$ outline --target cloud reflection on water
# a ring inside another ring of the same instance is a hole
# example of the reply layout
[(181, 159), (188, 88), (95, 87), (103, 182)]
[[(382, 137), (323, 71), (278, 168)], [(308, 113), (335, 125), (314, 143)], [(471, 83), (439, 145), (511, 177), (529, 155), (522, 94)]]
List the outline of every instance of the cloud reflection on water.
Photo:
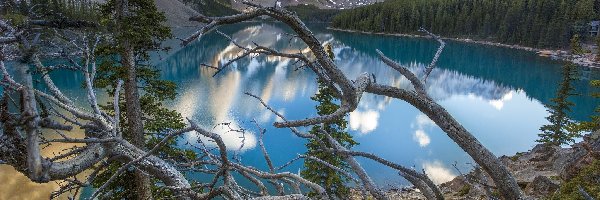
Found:
[[(174, 102), (176, 109), (210, 129), (216, 124), (224, 122), (232, 122), (244, 128), (254, 127), (249, 121), (256, 119), (262, 127), (267, 128), (268, 132), (265, 143), (274, 158), (282, 159), (284, 164), (289, 157), (305, 151), (304, 140), (295, 138), (288, 130), (273, 128), (271, 123), (280, 120), (256, 100), (242, 94), (248, 92), (260, 97), (269, 105), (291, 120), (316, 116), (315, 102), (309, 99), (317, 90), (316, 76), (307, 69), (296, 70), (298, 66), (293, 59), (265, 56), (253, 56), (239, 60), (216, 76), (212, 77), (215, 70), (201, 67), (199, 63), (209, 63), (218, 66), (243, 53), (230, 42), (223, 42), (223, 37), (214, 34), (212, 39), (209, 34), (195, 46), (189, 47), (167, 61), (166, 76), (180, 83), (181, 97)], [(409, 166), (419, 163), (437, 176), (437, 180), (444, 180), (455, 175), (442, 164), (454, 161), (465, 161), (464, 153), (443, 134), (427, 117), (405, 103), (388, 97), (367, 94), (363, 96), (357, 109), (348, 115), (348, 131), (356, 135), (361, 144), (359, 149), (378, 153), (399, 163)], [(475, 119), (464, 115), (472, 115), (470, 108), (485, 106), (497, 112), (487, 114), (497, 115), (501, 111), (514, 109), (514, 104), (524, 105), (524, 101), (530, 102), (524, 92), (520, 92), (494, 81), (458, 72), (451, 69), (439, 67), (432, 72), (427, 81), (426, 88), (431, 97), (443, 105), (470, 129), (480, 127), (467, 125)], [(373, 73), (378, 83), (411, 90), (411, 85), (407, 79), (383, 63), (375, 56), (334, 38), (334, 34), (330, 34), (316, 31), (315, 36), (320, 40), (333, 44), (336, 64), (351, 80), (364, 72)], [(238, 43), (245, 46), (255, 43), (288, 53), (307, 52), (306, 46), (295, 38), (289, 40), (289, 35), (281, 34), (284, 29), (279, 25), (267, 24), (255, 24), (235, 30), (229, 30), (228, 34)], [(243, 150), (249, 164), (259, 166), (265, 164), (255, 157), (262, 155), (255, 147), (256, 136), (251, 132)], [(403, 58), (397, 61), (422, 78), (425, 64), (416, 60)], [(227, 145), (230, 149), (237, 149), (241, 144), (241, 136), (217, 131), (230, 139)], [(193, 135), (186, 138), (191, 143), (199, 138)], [(391, 141), (402, 142), (402, 146), (390, 145)], [(483, 142), (495, 136), (484, 136)], [(406, 151), (407, 153), (387, 153), (386, 152)], [(488, 134), (488, 132), (475, 131), (474, 133)], [(468, 97), (471, 101), (457, 100)], [(182, 59), (182, 64), (172, 61)], [(292, 166), (292, 172), (300, 166)], [(371, 172), (378, 168), (366, 168)], [(537, 107), (540, 102), (533, 102)], [(423, 159), (431, 162), (422, 163)], [(405, 146), (416, 150), (408, 150)]]
[(442, 162), (438, 160), (433, 160), (435, 161), (427, 161), (423, 163), (423, 169), (424, 169), (426, 173), (435, 184), (439, 184), (452, 180), (457, 175), (453, 172), (442, 163)]
[(425, 129), (429, 129), (431, 127), (437, 127), (434, 122), (425, 115), (421, 113), (416, 116), (415, 123), (411, 124), (411, 128), (416, 129), (414, 134), (413, 135), (413, 139), (418, 142), (420, 147), (425, 147), (430, 144), (431, 140)]
[[(316, 115), (313, 102), (308, 98), (316, 92), (317, 86), (314, 75), (306, 70), (295, 71), (294, 60), (283, 58), (261, 56), (240, 60), (233, 66), (213, 78), (214, 70), (201, 67), (201, 63), (218, 66), (238, 55), (240, 50), (220, 36), (210, 33), (199, 42), (182, 49), (160, 63), (163, 77), (174, 81), (179, 84), (178, 97), (170, 106), (210, 130), (218, 123), (232, 122), (233, 126), (250, 127), (249, 120), (257, 119), (261, 125), (270, 131), (265, 141), (275, 163), (283, 163), (305, 150), (301, 140), (295, 140), (291, 134), (270, 134), (290, 131), (283, 129), (273, 129), (270, 124), (277, 118), (256, 101), (245, 96), (242, 92), (250, 92), (257, 95), (291, 119), (299, 119)], [(463, 45), (449, 44), (447, 53), (452, 53), (454, 47), (455, 54), (443, 54), (439, 64), (449, 68), (437, 67), (427, 81), (427, 91), (496, 154), (505, 154), (529, 147), (534, 139), (538, 124), (542, 123), (546, 112), (541, 103), (553, 96), (553, 91), (538, 88), (542, 83), (560, 79), (553, 75), (559, 67), (543, 63), (534, 63), (526, 57), (500, 54), (509, 61), (497, 65), (493, 62), (481, 62), (471, 58), (498, 56), (493, 54), (475, 55), (482, 47), (465, 46), (468, 51), (459, 50)], [(406, 166), (419, 165), (438, 183), (456, 176), (444, 163), (467, 160), (461, 151), (427, 120), (423, 121), (423, 115), (406, 107), (405, 103), (374, 95), (365, 95), (354, 114), (349, 115), (351, 132), (358, 132), (361, 144), (357, 147), (383, 156)], [(375, 46), (385, 52), (395, 53), (390, 49), (408, 43), (377, 36), (375, 40), (361, 34), (360, 42), (372, 44), (366, 48), (361, 48), (357, 42), (344, 44), (339, 34), (331, 34), (324, 31), (314, 31), (318, 40), (333, 43), (338, 66), (352, 79), (362, 72), (372, 73), (378, 78), (376, 82), (410, 90), (410, 83), (397, 72), (383, 64), (373, 53)], [(230, 35), (238, 42), (246, 46), (255, 42), (287, 53), (308, 52), (297, 38), (290, 39), (278, 25), (264, 24), (244, 24), (242, 28), (234, 28)], [(30, 197), (14, 188), (31, 188), (47, 196), (56, 183), (31, 186), (22, 175), (3, 165), (0, 169), (0, 181), (7, 183), (2, 191), (7, 191), (0, 198), (20, 194), (25, 199), (35, 199), (37, 194), (32, 192)], [(79, 85), (83, 79), (61, 74), (56, 80), (59, 88), (65, 88), (68, 95), (80, 95), (81, 104), (87, 103)], [(421, 76), (424, 64), (413, 56), (405, 56), (408, 52), (397, 53), (398, 61)], [(229, 149), (237, 150), (241, 144), (240, 134), (218, 127), (214, 130), (223, 136)], [(250, 131), (245, 133), (244, 155), (254, 154), (262, 156), (256, 148), (256, 134)], [(396, 172), (386, 173), (378, 166), (365, 169), (375, 177), (399, 179)], [(426, 42), (411, 40), (418, 46), (400, 46), (420, 54), (424, 52), (418, 50)], [(517, 71), (525, 76), (511, 79), (512, 75), (504, 76), (497, 72)], [(192, 133), (185, 138), (189, 141), (206, 140)], [(264, 162), (259, 159), (249, 160), (253, 166), (263, 166)], [(510, 148), (499, 141), (515, 140)], [(492, 122), (483, 127), (478, 126), (480, 120)], [(518, 111), (527, 110), (527, 120)], [(418, 145), (423, 148), (407, 149), (411, 145)], [(512, 125), (505, 130), (503, 123)], [(394, 47), (387, 47), (379, 43), (390, 44)], [(515, 90), (510, 88), (524, 88), (524, 90)], [(413, 137), (414, 142), (406, 137)], [(534, 89), (527, 84), (535, 85)]]
[(502, 109), (504, 106), (505, 102), (512, 100), (514, 92), (512, 91), (510, 91), (510, 92), (506, 94), (501, 98), (497, 100), (489, 100), (489, 104), (491, 105), (498, 110), (502, 110)]
[[(244, 100), (243, 92), (249, 91), (260, 96), (268, 105), (272, 99), (285, 102), (292, 102), (299, 98), (310, 96), (316, 92), (316, 83), (314, 75), (306, 70), (295, 70), (298, 65), (291, 65), (296, 62), (291, 59), (278, 57), (253, 55), (248, 58), (238, 60), (231, 66), (213, 78), (214, 69), (200, 69), (201, 80), (194, 79), (184, 86), (183, 98), (179, 98), (175, 108), (183, 113), (184, 117), (192, 117), (198, 115), (210, 115), (201, 117), (209, 120), (206, 124), (214, 124), (235, 119), (234, 115), (243, 114), (233, 108), (243, 107), (244, 116), (252, 116), (263, 123), (279, 120), (255, 102)], [(491, 81), (487, 81), (446, 69), (434, 69), (427, 82), (426, 89), (433, 98), (439, 101), (450, 98), (454, 95), (475, 95), (479, 98), (485, 99), (497, 108), (501, 109), (503, 101), (510, 100), (511, 89), (503, 87)], [(378, 82), (405, 89), (411, 89), (411, 85), (408, 80), (373, 56), (367, 56), (362, 52), (358, 51), (335, 40), (331, 34), (316, 33), (316, 37), (323, 41), (333, 44), (336, 62), (348, 77), (353, 78), (364, 72), (373, 72)], [(232, 39), (237, 43), (243, 46), (250, 46), (255, 43), (289, 53), (307, 52), (306, 46), (302, 44), (294, 38), (290, 39), (285, 35), (281, 35), (282, 29), (277, 26), (266, 24), (249, 26), (231, 34)], [(380, 112), (391, 102), (391, 98), (372, 95), (365, 95), (358, 108), (348, 116), (350, 130), (356, 131), (362, 135), (375, 131), (379, 125)], [(207, 58), (212, 65), (220, 66), (243, 53), (241, 49), (237, 48), (232, 42), (214, 53), (212, 57)], [(426, 147), (430, 143), (431, 139), (425, 129), (427, 124), (418, 124), (412, 138), (422, 147)], [(424, 63), (412, 62), (402, 63), (419, 76), (423, 75)], [(230, 144), (235, 146), (239, 145), (241, 141), (232, 138)], [(253, 134), (248, 137), (255, 139)], [(190, 141), (197, 138), (189, 137)], [(250, 144), (247, 148), (254, 147)], [(199, 111), (210, 111), (205, 113)]]
[(362, 134), (366, 134), (376, 129), (378, 124), (379, 117), (379, 113), (377, 111), (373, 110), (369, 110), (363, 111), (355, 110), (349, 114), (349, 120), (350, 128), (353, 130), (357, 130)]

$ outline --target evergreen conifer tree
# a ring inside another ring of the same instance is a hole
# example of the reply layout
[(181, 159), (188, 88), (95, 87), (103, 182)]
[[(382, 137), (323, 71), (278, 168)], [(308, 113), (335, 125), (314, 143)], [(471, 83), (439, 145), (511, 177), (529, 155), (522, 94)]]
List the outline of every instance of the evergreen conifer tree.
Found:
[[(332, 122), (313, 126), (310, 133), (316, 135), (319, 140), (311, 139), (306, 145), (308, 150), (306, 154), (320, 159), (342, 169), (348, 169), (348, 165), (341, 156), (321, 150), (319, 141), (327, 141), (326, 137), (319, 131), (322, 128), (343, 146), (349, 148), (358, 144), (346, 130), (348, 122), (343, 118), (339, 118)], [(349, 189), (346, 184), (349, 179), (336, 171), (314, 160), (307, 159), (304, 163), (305, 169), (300, 173), (303, 177), (324, 187), (329, 195), (335, 196), (343, 199), (348, 197)], [(335, 103), (336, 99), (333, 95), (333, 91), (323, 81), (318, 81), (319, 85), (319, 90), (311, 99), (319, 103), (316, 107), (318, 115), (327, 115), (332, 113), (340, 107)], [(334, 56), (331, 45), (327, 44), (326, 50), (331, 58)], [(333, 147), (332, 144), (325, 144), (329, 148)]]
[(571, 110), (571, 107), (576, 105), (567, 98), (573, 95), (574, 88), (572, 82), (576, 80), (577, 66), (572, 63), (568, 63), (563, 66), (562, 75), (563, 79), (559, 86), (556, 97), (551, 100), (552, 104), (548, 106), (548, 112), (551, 114), (546, 118), (551, 124), (544, 125), (539, 129), (543, 132), (539, 134), (540, 138), (536, 141), (540, 142), (555, 145), (570, 144), (568, 143), (574, 142), (574, 138), (580, 136), (579, 131), (576, 130), (576, 124), (569, 118), (568, 114)]
[(596, 48), (596, 55), (594, 59), (596, 62), (600, 62), (600, 35), (595, 38)]
[[(380, 25), (387, 32), (396, 32), (414, 34), (418, 28), (422, 27), (447, 37), (473, 38), (511, 44), (517, 44), (535, 47), (568, 47), (573, 33), (583, 34), (587, 32), (588, 22), (599, 19), (598, 0), (463, 0), (459, 1), (445, 0), (387, 0), (383, 2), (342, 11), (332, 19), (331, 26), (342, 29), (351, 29), (372, 32), (381, 31)], [(578, 35), (582, 38), (586, 35)], [(394, 18), (399, 20), (389, 20)]]
[[(172, 36), (170, 29), (162, 24), (166, 19), (164, 15), (157, 10), (153, 0), (132, 0), (117, 2), (120, 0), (109, 0), (101, 8), (103, 25), (112, 33), (112, 42), (108, 42), (102, 45), (97, 52), (101, 59), (95, 82), (95, 87), (105, 89), (112, 97), (118, 80), (127, 80), (130, 75), (134, 74), (133, 88), (143, 88), (143, 93), (137, 98), (136, 102), (128, 102), (127, 94), (121, 93), (119, 105), (121, 117), (120, 127), (124, 137), (135, 145), (141, 145), (141, 148), (151, 148), (164, 138), (166, 132), (171, 129), (183, 128), (185, 124), (180, 114), (163, 106), (163, 101), (174, 99), (176, 95), (176, 84), (170, 81), (160, 80), (160, 71), (149, 64), (149, 52), (163, 50), (159, 43)], [(159, 190), (157, 179), (149, 179), (146, 187), (147, 191), (136, 191), (143, 187), (139, 182), (140, 178), (135, 169), (123, 174), (103, 191), (104, 199), (148, 199), (146, 195), (159, 199), (168, 195), (168, 190)], [(177, 160), (195, 157), (195, 152), (177, 149), (175, 139), (171, 139), (167, 145), (163, 145), (155, 156), (166, 157)], [(108, 180), (122, 164), (114, 162), (102, 171), (94, 181), (94, 186), (98, 187)], [(143, 126), (141, 132), (136, 132), (130, 123), (131, 109), (127, 109), (137, 103), (141, 111), (140, 116)], [(118, 3), (127, 3), (127, 14), (122, 16), (115, 15), (115, 10), (119, 9)], [(127, 66), (125, 60), (128, 52), (133, 52), (134, 64), (133, 68)], [(101, 108), (112, 114), (114, 106), (112, 102), (108, 102)]]
[(574, 34), (570, 41), (571, 51), (571, 53), (575, 55), (579, 55), (585, 53), (585, 52), (581, 45), (581, 40), (579, 35), (578, 34)]

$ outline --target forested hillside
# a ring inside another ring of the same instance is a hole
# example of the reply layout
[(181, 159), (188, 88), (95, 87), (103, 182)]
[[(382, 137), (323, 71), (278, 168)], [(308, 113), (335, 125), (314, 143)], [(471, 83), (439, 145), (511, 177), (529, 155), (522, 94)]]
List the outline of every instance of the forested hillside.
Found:
[(600, 0), (426, 0), (388, 0), (388, 1), (354, 9), (343, 11), (332, 20), (332, 26), (336, 28), (375, 32), (404, 33), (414, 33), (420, 27), (424, 27), (433, 32), (449, 37), (463, 37), (479, 39), (486, 39), (498, 42), (512, 44), (518, 44), (535, 47), (567, 47), (572, 35), (578, 33), (586, 37), (588, 29), (588, 23), (592, 20), (598, 19)]
[[(264, 6), (271, 6), (278, 5), (282, 7), (296, 6), (301, 5), (309, 5), (317, 7), (321, 9), (349, 9), (361, 6), (369, 5), (377, 2), (381, 2), (385, 0), (250, 0), (252, 3)], [(248, 7), (243, 4), (244, 0), (232, 0), (231, 3), (233, 8), (237, 10), (242, 10)]]
[(195, 10), (207, 16), (221, 16), (235, 14), (239, 12), (237, 11), (231, 7), (231, 4), (229, 0), (182, 0), (185, 4), (189, 5)]
[(329, 22), (341, 11), (337, 9), (322, 9), (314, 5), (297, 5), (295, 6), (288, 6), (285, 8), (296, 13), (301, 20), (305, 22)]
[[(97, 11), (95, 8), (95, 0), (81, 0), (77, 1), (61, 0), (55, 0), (51, 1), (43, 0), (31, 0), (29, 1), (5, 1), (0, 2), (0, 16), (7, 19), (12, 20), (17, 24), (22, 23), (28, 18), (21, 13), (29, 13), (34, 12), (44, 16), (48, 20), (56, 20), (69, 19), (73, 18), (91, 21), (97, 21)], [(35, 10), (32, 10), (32, 5)]]

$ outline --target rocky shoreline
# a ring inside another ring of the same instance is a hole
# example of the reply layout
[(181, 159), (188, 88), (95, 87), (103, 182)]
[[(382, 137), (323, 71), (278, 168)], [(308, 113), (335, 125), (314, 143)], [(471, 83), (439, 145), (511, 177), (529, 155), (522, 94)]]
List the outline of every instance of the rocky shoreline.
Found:
[[(518, 45), (513, 45), (487, 41), (481, 40), (476, 40), (465, 38), (458, 38), (442, 37), (442, 39), (467, 43), (477, 44), (484, 45), (507, 48), (535, 52), (538, 56), (550, 58), (554, 60), (561, 60), (571, 62), (581, 66), (600, 69), (600, 62), (595, 61), (596, 53), (588, 53), (581, 55), (573, 55), (568, 52), (564, 50), (548, 49), (544, 49), (529, 47)], [(330, 27), (326, 28), (330, 30), (357, 33), (367, 34), (382, 35), (403, 37), (420, 38), (427, 38), (430, 36), (411, 34), (393, 33), (371, 32), (342, 29)]]
[[(600, 159), (600, 131), (584, 136), (584, 141), (575, 144), (569, 147), (563, 147), (539, 144), (527, 152), (519, 152), (512, 156), (501, 156), (500, 159), (507, 168), (511, 171), (525, 195), (527, 200), (546, 199), (556, 193), (562, 185), (577, 176), (580, 171), (589, 166), (596, 160)], [(468, 173), (458, 176), (448, 182), (440, 184), (439, 187), (444, 195), (445, 199), (488, 199), (488, 196), (500, 196), (493, 189), (494, 184), (491, 179), (484, 177), (489, 177), (480, 170), (476, 169)], [(426, 199), (415, 187), (406, 187), (404, 188), (397, 188), (385, 191), (389, 199)], [(352, 190), (351, 199), (364, 199), (360, 191), (356, 190)]]

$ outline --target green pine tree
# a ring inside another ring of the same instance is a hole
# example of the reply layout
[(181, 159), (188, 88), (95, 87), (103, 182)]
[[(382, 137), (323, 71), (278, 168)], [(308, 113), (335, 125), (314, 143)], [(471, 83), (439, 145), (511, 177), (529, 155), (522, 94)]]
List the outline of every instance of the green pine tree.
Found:
[[(331, 122), (313, 126), (310, 133), (317, 136), (319, 140), (311, 139), (306, 145), (308, 150), (306, 154), (312, 156), (316, 157), (342, 169), (349, 169), (348, 165), (341, 156), (329, 153), (322, 150), (320, 141), (327, 141), (326, 137), (318, 131), (322, 128), (343, 146), (349, 148), (358, 144), (346, 130), (348, 122), (342, 117)], [(304, 163), (305, 169), (300, 173), (303, 177), (324, 187), (329, 195), (336, 196), (343, 199), (348, 196), (350, 190), (346, 183), (350, 180), (336, 171), (316, 161), (307, 159)], [(333, 95), (333, 90), (319, 79), (319, 91), (311, 99), (319, 103), (316, 107), (318, 115), (326, 115), (331, 114), (337, 110), (340, 106), (335, 103), (336, 99)], [(331, 45), (327, 45), (326, 49), (332, 60), (334, 55), (332, 51)], [(332, 144), (326, 143), (327, 148), (332, 148)], [(310, 193), (309, 196), (314, 196), (316, 193)]]
[(576, 127), (576, 123), (569, 118), (568, 114), (571, 110), (571, 107), (575, 105), (573, 102), (569, 101), (569, 97), (573, 95), (574, 88), (572, 82), (576, 80), (577, 66), (572, 63), (568, 63), (563, 66), (562, 76), (563, 78), (559, 86), (556, 97), (551, 100), (552, 104), (547, 106), (551, 116), (545, 117), (551, 124), (544, 125), (539, 129), (543, 132), (539, 134), (540, 138), (536, 141), (540, 142), (555, 145), (568, 144), (574, 142), (574, 138), (579, 137), (580, 135)]
[(574, 34), (570, 41), (571, 51), (572, 54), (577, 55), (584, 54), (585, 52), (581, 45), (581, 40), (579, 34)]
[[(162, 24), (166, 19), (164, 15), (157, 10), (153, 0), (127, 0), (129, 11), (126, 16), (118, 17), (113, 13), (116, 9), (116, 0), (109, 0), (101, 7), (102, 19), (102, 24), (112, 35), (113, 40), (102, 45), (98, 51), (101, 62), (99, 66), (95, 83), (95, 87), (105, 89), (111, 96), (115, 96), (114, 89), (118, 80), (126, 80), (129, 69), (121, 63), (121, 59), (126, 47), (122, 46), (126, 41), (133, 50), (136, 59), (135, 66), (138, 87), (144, 89), (140, 94), (139, 101), (142, 113), (143, 127), (142, 145), (146, 148), (151, 148), (164, 138), (166, 132), (171, 129), (183, 128), (185, 124), (181, 115), (175, 111), (164, 107), (163, 101), (175, 99), (177, 85), (173, 82), (160, 79), (160, 71), (149, 65), (149, 52), (162, 50), (160, 43), (171, 36), (170, 29)], [(102, 191), (103, 199), (140, 199), (131, 180), (136, 180), (133, 170), (123, 174), (108, 186), (106, 190)], [(163, 145), (155, 156), (166, 157), (177, 160), (192, 159), (197, 155), (191, 151), (177, 149), (175, 139), (171, 139), (167, 145)], [(130, 131), (127, 109), (131, 104), (126, 101), (125, 95), (121, 93), (119, 102), (121, 118), (120, 127), (125, 139), (131, 142), (140, 138)], [(113, 162), (97, 176), (93, 183), (93, 187), (99, 187), (109, 179), (123, 163)], [(151, 195), (157, 199), (169, 196), (169, 191), (158, 188), (160, 184), (157, 179), (150, 179)], [(113, 102), (111, 101), (101, 106), (104, 111), (113, 114)]]
[(600, 35), (595, 38), (596, 48), (596, 55), (594, 59), (596, 62), (600, 62)]
[[(381, 31), (380, 25), (386, 31), (413, 34), (420, 27), (424, 27), (431, 31), (447, 37), (473, 38), (498, 42), (538, 47), (548, 47), (559, 48), (568, 47), (572, 33), (579, 33), (583, 40), (590, 21), (598, 19), (599, 9), (598, 0), (459, 0), (387, 0), (383, 2), (341, 11), (331, 20), (331, 26), (336, 28), (366, 31)], [(389, 23), (388, 19), (393, 19), (394, 23)]]

